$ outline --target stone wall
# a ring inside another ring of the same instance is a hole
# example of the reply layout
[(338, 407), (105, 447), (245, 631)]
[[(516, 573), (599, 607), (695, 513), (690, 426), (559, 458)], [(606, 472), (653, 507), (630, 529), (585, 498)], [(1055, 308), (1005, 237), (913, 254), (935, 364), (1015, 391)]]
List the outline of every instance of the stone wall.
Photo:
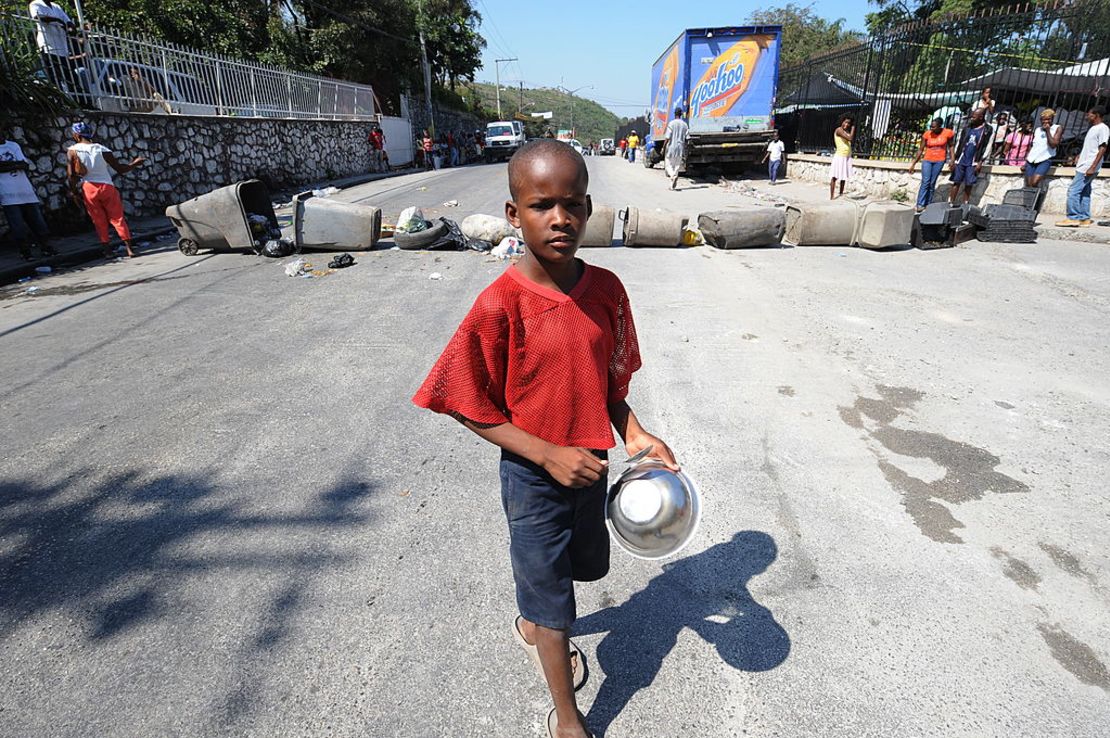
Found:
[[(128, 216), (161, 215), (167, 206), (244, 179), (259, 178), (273, 190), (298, 188), (313, 183), (370, 172), (367, 142), (368, 123), (348, 122), (248, 119), (133, 114), (129, 115), (86, 113), (83, 118), (97, 127), (97, 140), (112, 150), (122, 162), (139, 155), (147, 159), (146, 165), (128, 174), (115, 176)], [(15, 125), (10, 137), (20, 144), (33, 167), (30, 177), (44, 206), (51, 229), (60, 233), (90, 227), (87, 220), (66, 197), (65, 150), (72, 141), (67, 134), (68, 119), (58, 119), (51, 125)], [(7, 228), (0, 214), (0, 231)]]
[[(908, 162), (853, 160), (853, 176), (848, 186), (850, 190), (866, 193), (870, 197), (881, 199), (902, 199), (911, 204), (915, 203), (921, 180), (920, 164), (913, 175), (908, 174)], [(1017, 166), (984, 166), (979, 182), (973, 189), (973, 202), (980, 205), (1000, 202), (1006, 190), (1023, 187), (1023, 177)], [(822, 156), (803, 154), (788, 155), (787, 176), (793, 179), (827, 184), (830, 179), (831, 158)], [(1071, 167), (1057, 167), (1049, 170), (1048, 189), (1041, 212), (1063, 215), (1066, 211), (1066, 192), (1076, 170)], [(1104, 168), (1092, 186), (1092, 216), (1097, 217), (1110, 217), (1110, 167)], [(948, 198), (949, 172), (946, 167), (938, 182), (934, 200)]]
[[(484, 130), (486, 124), (472, 114), (443, 108), (433, 103), (435, 108), (436, 135), (452, 132), (465, 132), (472, 133), (477, 130)], [(404, 99), (403, 113), (407, 112), (407, 116), (412, 123), (414, 136), (419, 136), (422, 130), (428, 127), (430, 121), (423, 97), (410, 96)]]

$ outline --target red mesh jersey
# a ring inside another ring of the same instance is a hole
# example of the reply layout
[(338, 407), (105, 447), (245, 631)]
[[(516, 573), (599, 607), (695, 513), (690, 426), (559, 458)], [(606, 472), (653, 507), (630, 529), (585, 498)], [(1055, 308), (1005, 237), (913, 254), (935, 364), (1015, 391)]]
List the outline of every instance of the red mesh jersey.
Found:
[(533, 283), (512, 266), (481, 293), (412, 401), (419, 406), (488, 425), (509, 422), (534, 435), (556, 445), (606, 449), (615, 446), (607, 405), (626, 398), (632, 374), (642, 366), (628, 297), (619, 279), (610, 271), (587, 265), (577, 285), (568, 295)]

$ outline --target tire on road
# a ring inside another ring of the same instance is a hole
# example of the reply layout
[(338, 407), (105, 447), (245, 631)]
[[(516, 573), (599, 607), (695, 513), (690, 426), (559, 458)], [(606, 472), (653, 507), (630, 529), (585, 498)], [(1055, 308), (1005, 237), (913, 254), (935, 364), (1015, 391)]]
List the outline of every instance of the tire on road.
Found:
[(398, 231), (394, 233), (393, 239), (395, 244), (402, 250), (421, 250), (427, 248), (448, 235), (448, 228), (445, 222), (436, 220), (427, 230), (411, 233)]

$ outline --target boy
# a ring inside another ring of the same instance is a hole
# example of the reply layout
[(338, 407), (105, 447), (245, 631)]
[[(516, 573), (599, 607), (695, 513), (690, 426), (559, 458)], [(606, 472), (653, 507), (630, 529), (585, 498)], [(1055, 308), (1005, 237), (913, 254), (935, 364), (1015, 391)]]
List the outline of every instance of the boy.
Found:
[(511, 199), (506, 204), (507, 219), (523, 232), (527, 253), (482, 292), (413, 400), (419, 406), (452, 415), (469, 429), (501, 448), (502, 500), (510, 528), (510, 554), (520, 615), (513, 626), (513, 635), (539, 666), (546, 680), (556, 707), (548, 714), (548, 734), (554, 738), (583, 738), (589, 735), (575, 706), (574, 691), (584, 682), (585, 666), (581, 652), (567, 636), (576, 616), (573, 581), (595, 581), (609, 572), (609, 544), (604, 519), (608, 449), (614, 446), (612, 426), (618, 430), (630, 455), (652, 445), (655, 457), (677, 470), (674, 455), (664, 442), (644, 430), (625, 400), (631, 376), (641, 365), (628, 298), (616, 275), (575, 258), (592, 206), (587, 190), (589, 178), (583, 158), (561, 140), (541, 139), (526, 144), (511, 158), (508, 170)]
[(782, 161), (785, 148), (783, 143), (779, 138), (778, 130), (772, 130), (772, 139), (767, 145), (765, 151), (765, 155), (762, 163), (768, 163), (768, 172), (771, 185), (775, 185), (777, 181), (777, 177)]
[[(992, 127), (985, 123), (985, 107), (974, 108), (971, 114), (968, 127), (964, 129), (950, 159), (951, 183), (949, 202), (952, 207), (956, 207), (961, 185), (963, 186), (963, 201), (965, 205), (969, 204), (973, 189), (978, 180), (984, 162), (991, 148)], [(989, 99), (989, 94), (985, 88), (984, 92)]]

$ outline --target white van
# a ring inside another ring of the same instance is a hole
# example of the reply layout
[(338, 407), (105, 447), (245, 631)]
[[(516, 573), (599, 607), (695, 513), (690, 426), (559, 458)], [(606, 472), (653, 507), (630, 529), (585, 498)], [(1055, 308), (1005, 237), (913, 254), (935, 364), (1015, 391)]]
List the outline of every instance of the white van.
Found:
[(496, 159), (506, 160), (525, 143), (526, 139), (522, 121), (497, 121), (487, 124), (485, 137), (484, 156), (487, 163), (491, 163)]

